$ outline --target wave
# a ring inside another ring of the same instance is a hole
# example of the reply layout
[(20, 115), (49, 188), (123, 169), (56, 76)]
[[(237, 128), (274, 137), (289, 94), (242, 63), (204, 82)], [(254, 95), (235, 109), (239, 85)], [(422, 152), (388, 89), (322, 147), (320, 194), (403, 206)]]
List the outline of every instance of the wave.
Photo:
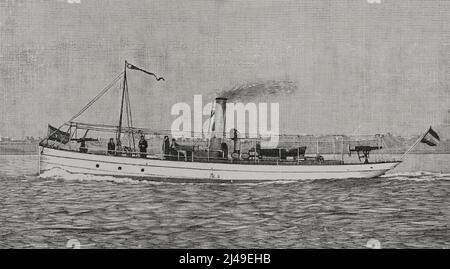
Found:
[(47, 178), (68, 180), (81, 181), (106, 181), (120, 183), (126, 183), (137, 184), (145, 182), (150, 182), (151, 181), (140, 180), (124, 177), (118, 177), (102, 175), (97, 175), (77, 173), (71, 173), (63, 169), (59, 168), (52, 168), (54, 169), (47, 170), (40, 174), (38, 178)]
[(64, 180), (85, 181), (106, 181), (118, 183), (141, 184), (151, 184), (155, 185), (168, 184), (183, 184), (187, 185), (194, 184), (209, 184), (222, 185), (237, 184), (247, 186), (270, 185), (274, 184), (278, 185), (283, 184), (290, 184), (299, 182), (298, 180), (262, 181), (209, 181), (195, 180), (195, 179), (183, 181), (184, 180), (177, 180), (154, 178), (143, 178), (121, 177), (112, 176), (104, 175), (97, 175), (77, 173), (72, 173), (60, 168), (54, 168), (45, 171), (39, 175), (39, 178), (46, 179), (60, 179)]
[[(97, 175), (77, 173), (72, 173), (60, 168), (54, 168), (44, 172), (39, 175), (39, 178), (52, 179), (58, 179), (80, 181), (105, 181), (118, 183), (137, 184), (150, 184), (154, 185), (169, 184), (188, 184), (186, 185), (195, 184), (204, 184), (206, 183), (220, 185), (229, 185), (231, 182), (209, 182), (183, 181), (179, 182), (167, 179), (162, 179), (142, 178), (142, 179), (127, 177), (119, 177), (103, 175)], [(446, 180), (450, 180), (450, 173), (441, 173), (422, 171), (418, 171), (414, 172), (402, 172), (385, 174), (379, 178), (406, 181), (415, 181), (419, 182), (423, 181)], [(239, 182), (233, 181), (232, 184), (237, 184), (250, 187), (252, 186), (290, 184), (294, 184), (307, 181), (316, 182), (316, 180), (281, 180), (279, 181), (261, 181)], [(335, 181), (335, 179), (331, 179), (330, 180)]]
[(385, 178), (398, 180), (415, 181), (424, 181), (445, 180), (450, 180), (450, 174), (448, 173), (442, 173), (423, 171), (417, 171), (415, 172), (408, 172), (392, 173), (381, 176), (381, 178)]

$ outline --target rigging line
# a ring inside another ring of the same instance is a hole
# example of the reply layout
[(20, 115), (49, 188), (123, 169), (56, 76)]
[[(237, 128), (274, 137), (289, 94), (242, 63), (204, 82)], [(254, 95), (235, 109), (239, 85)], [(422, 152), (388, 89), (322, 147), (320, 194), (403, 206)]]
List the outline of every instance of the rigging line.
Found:
[(56, 133), (65, 125), (70, 122), (71, 122), (78, 117), (83, 113), (95, 102), (107, 92), (122, 76), (124, 72), (122, 72), (109, 84), (87, 104), (76, 114), (70, 119), (62, 124), (55, 130), (46, 137), (39, 142), (39, 144), (43, 143), (45, 141), (49, 142), (48, 141), (50, 137)]
[[(129, 102), (129, 97), (127, 84), (126, 83), (125, 90), (125, 109), (127, 120), (127, 125), (129, 129), (130, 127), (130, 113), (131, 108)], [(133, 146), (134, 144), (134, 134), (132, 133), (128, 133), (128, 144), (131, 149), (131, 143), (133, 139)]]
[[(129, 110), (130, 124), (129, 128), (133, 128), (133, 123), (131, 107), (130, 98), (127, 90), (128, 102)], [(133, 149), (135, 150), (136, 148), (135, 143), (135, 139), (134, 132), (131, 132), (132, 139), (133, 143)]]
[(131, 102), (128, 89), (128, 85), (127, 86), (126, 98), (127, 102), (129, 117), (129, 126), (127, 126), (133, 128), (134, 125), (133, 124), (132, 112), (131, 107)]
[[(129, 127), (129, 121), (128, 108), (126, 100), (126, 91), (124, 91), (124, 95), (125, 111), (127, 124)], [(131, 147), (130, 135), (128, 134), (127, 138), (126, 138), (128, 141), (128, 146)], [(122, 128), (121, 133), (123, 133), (123, 127), (122, 125), (121, 130)]]
[[(262, 136), (264, 138), (269, 138), (269, 136), (275, 137), (286, 138), (290, 139), (293, 138), (300, 138), (300, 142), (307, 141), (317, 141), (317, 138), (311, 138), (313, 137), (317, 137), (324, 142), (328, 142), (332, 143), (335, 135), (319, 135), (315, 136), (309, 135), (301, 135), (295, 134), (284, 133), (280, 134), (271, 134), (266, 136)], [(89, 128), (98, 127), (113, 130), (117, 130), (117, 126), (115, 125), (96, 123), (86, 123), (73, 121), (72, 124), (77, 124), (78, 128)], [(136, 133), (143, 132), (155, 133), (157, 132), (170, 133), (173, 131), (170, 129), (155, 129), (135, 127), (124, 128), (124, 131), (132, 132)], [(343, 135), (338, 135), (344, 137), (344, 142), (356, 142), (362, 140), (365, 142), (375, 142), (378, 140), (371, 135), (362, 135), (354, 136), (354, 138)], [(253, 136), (256, 135), (260, 136), (262, 134), (252, 133), (246, 133), (240, 133), (243, 135)], [(191, 133), (196, 134), (202, 134), (202, 132), (191, 131)]]
[[(128, 87), (128, 83), (126, 83), (126, 96), (127, 114), (127, 123), (129, 128), (133, 128), (132, 112), (131, 108), (131, 104)], [(131, 132), (131, 136), (133, 143), (133, 148), (135, 151), (135, 141), (134, 132)], [(130, 146), (131, 148), (131, 145)]]
[[(123, 130), (124, 133), (132, 133), (137, 134), (135, 133), (156, 134), (168, 134), (172, 133), (172, 130), (162, 129), (156, 130), (147, 128), (129, 127), (125, 127)], [(79, 129), (88, 129), (92, 130), (101, 131), (101, 130), (114, 132), (117, 131), (117, 126), (110, 125), (94, 124), (83, 124), (79, 123), (78, 126)], [(298, 143), (315, 142), (317, 141), (317, 138), (305, 138), (301, 137)], [(333, 138), (318, 138), (323, 143), (333, 143)], [(253, 139), (257, 139), (264, 140), (264, 137), (245, 137), (239, 138), (240, 140)], [(292, 135), (290, 136), (284, 135), (281, 136), (290, 139), (290, 140), (283, 142), (289, 143), (293, 141), (290, 138), (296, 138), (298, 135)], [(356, 142), (360, 140), (349, 139), (345, 139), (344, 142)], [(376, 140), (372, 139), (368, 139), (367, 142), (376, 142)], [(201, 132), (191, 132), (197, 134), (201, 134)], [(193, 138), (191, 137), (185, 137), (188, 138)]]
[(125, 93), (125, 87), (127, 79), (127, 62), (125, 59), (125, 65), (123, 73), (123, 82), (121, 98), (120, 114), (119, 119), (119, 123), (117, 133), (117, 139), (116, 137), (117, 142), (116, 142), (120, 147), (121, 145), (121, 138), (122, 128), (123, 110)]
[[(128, 129), (130, 126), (129, 109), (130, 109), (128, 103), (128, 93), (126, 85), (128, 84), (125, 84), (125, 90), (124, 94), (125, 102), (125, 110), (127, 122)], [(131, 149), (131, 136), (128, 132), (128, 145)]]
[(96, 96), (89, 102), (76, 114), (68, 121), (72, 121), (78, 117), (82, 114), (90, 107), (99, 99), (110, 89), (114, 86), (114, 85), (122, 76), (124, 72), (122, 72)]

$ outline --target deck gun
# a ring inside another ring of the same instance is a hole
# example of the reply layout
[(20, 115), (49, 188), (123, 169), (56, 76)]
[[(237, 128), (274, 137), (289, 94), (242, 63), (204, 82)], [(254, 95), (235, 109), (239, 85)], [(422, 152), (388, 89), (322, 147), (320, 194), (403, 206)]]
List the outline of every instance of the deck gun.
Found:
[(364, 163), (369, 163), (368, 159), (369, 157), (370, 152), (373, 150), (378, 150), (383, 148), (380, 146), (366, 146), (364, 145), (360, 146), (356, 146), (352, 149), (349, 144), (348, 147), (348, 154), (350, 158), (352, 152), (356, 152), (359, 160), (360, 162), (362, 157), (363, 159), (364, 157)]

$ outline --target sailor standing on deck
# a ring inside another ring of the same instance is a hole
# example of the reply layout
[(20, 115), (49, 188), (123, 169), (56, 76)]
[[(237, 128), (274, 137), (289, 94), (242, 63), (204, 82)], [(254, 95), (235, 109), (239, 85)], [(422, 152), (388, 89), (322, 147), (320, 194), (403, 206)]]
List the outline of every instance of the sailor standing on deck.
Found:
[(162, 143), (163, 158), (165, 159), (169, 157), (170, 153), (170, 143), (169, 138), (168, 136), (164, 136), (163, 145)]
[(172, 138), (171, 144), (170, 147), (170, 157), (171, 159), (175, 159), (175, 155), (176, 157), (178, 153), (178, 145), (179, 147), (178, 143), (177, 143), (175, 138)]
[(113, 155), (115, 154), (115, 144), (113, 138), (110, 138), (110, 140), (108, 144), (107, 145), (108, 150), (108, 154)]
[(82, 153), (87, 153), (88, 151), (87, 147), (86, 146), (86, 140), (83, 138), (81, 138), (79, 142), (80, 142), (79, 152)]
[(145, 137), (146, 136), (142, 135), (141, 136), (139, 143), (140, 157), (142, 158), (146, 158), (147, 156), (147, 150), (148, 144), (146, 140), (145, 141)]

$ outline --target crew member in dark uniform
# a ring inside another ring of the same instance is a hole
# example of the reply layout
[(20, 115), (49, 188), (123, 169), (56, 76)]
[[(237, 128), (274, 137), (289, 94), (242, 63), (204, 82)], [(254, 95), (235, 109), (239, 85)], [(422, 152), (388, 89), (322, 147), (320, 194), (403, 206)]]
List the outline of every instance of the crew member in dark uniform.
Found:
[(175, 156), (179, 155), (178, 154), (178, 147), (179, 147), (178, 143), (177, 143), (175, 138), (172, 138), (172, 142), (170, 146), (170, 154), (172, 159), (175, 159)]
[(79, 152), (82, 153), (87, 153), (88, 151), (87, 146), (86, 148), (86, 143), (85, 139), (80, 139), (79, 143), (80, 142)]
[(115, 155), (115, 144), (113, 138), (110, 138), (110, 140), (108, 144), (107, 145), (108, 150), (108, 154), (113, 155)]
[(228, 159), (228, 147), (227, 143), (223, 142), (222, 144), (221, 142), (221, 149), (223, 153), (223, 156), (221, 156), (225, 159)]
[(164, 159), (168, 158), (170, 154), (170, 143), (169, 138), (168, 136), (164, 136), (164, 138), (162, 146), (162, 150)]
[(147, 156), (147, 150), (148, 144), (146, 140), (145, 141), (145, 136), (143, 135), (142, 134), (139, 142), (140, 157), (142, 158), (146, 158)]

